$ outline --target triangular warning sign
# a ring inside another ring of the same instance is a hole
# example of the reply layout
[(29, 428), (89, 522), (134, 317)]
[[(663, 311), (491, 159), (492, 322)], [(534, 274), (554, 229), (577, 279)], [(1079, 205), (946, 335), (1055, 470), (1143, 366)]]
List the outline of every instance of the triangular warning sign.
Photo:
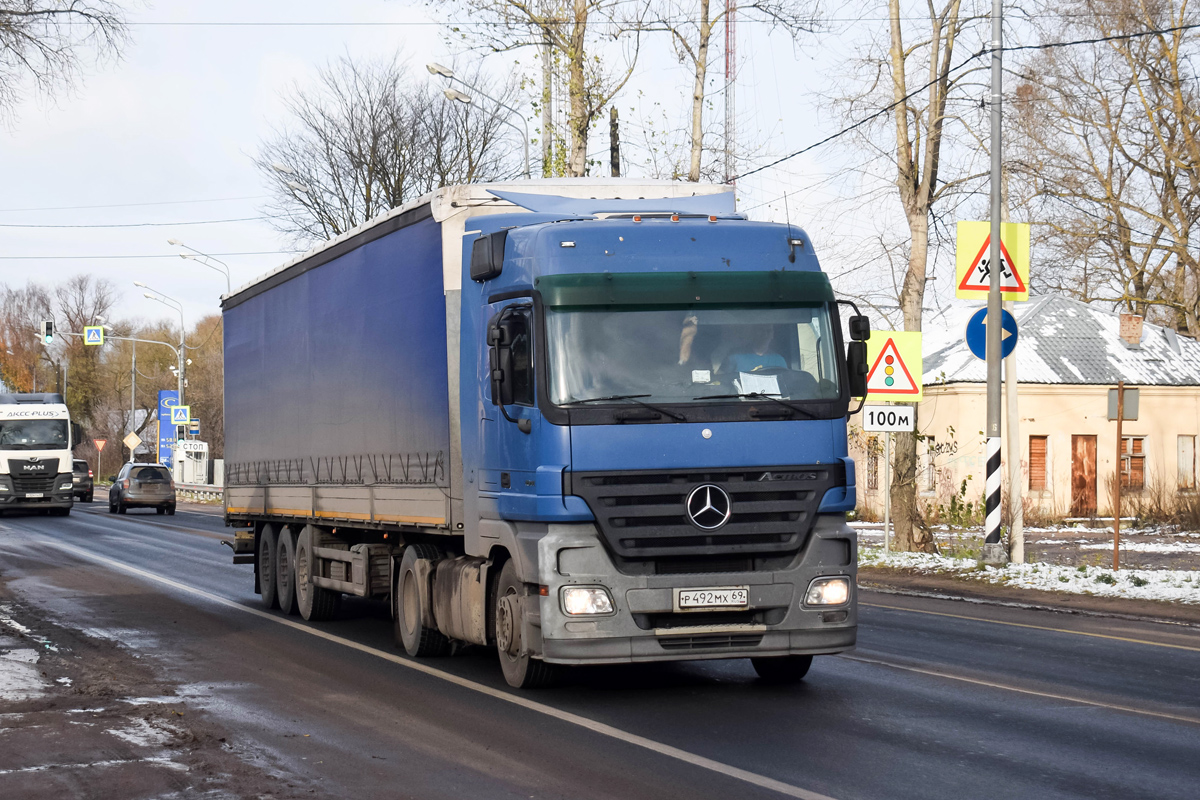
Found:
[(86, 341), (90, 344), (98, 344), (101, 340), (101, 334), (99, 329), (95, 328), (88, 328), (86, 331)]
[[(958, 284), (958, 290), (971, 290), (986, 291), (990, 290), (990, 234)], [(1001, 244), (1001, 273), (1000, 288), (1002, 292), (1025, 293), (1027, 289), (1018, 272), (1012, 268), (1013, 261), (1002, 239)]]
[(921, 390), (906, 366), (893, 340), (889, 338), (884, 345), (869, 372), (867, 378), (867, 394), (889, 394), (905, 396), (919, 395)]

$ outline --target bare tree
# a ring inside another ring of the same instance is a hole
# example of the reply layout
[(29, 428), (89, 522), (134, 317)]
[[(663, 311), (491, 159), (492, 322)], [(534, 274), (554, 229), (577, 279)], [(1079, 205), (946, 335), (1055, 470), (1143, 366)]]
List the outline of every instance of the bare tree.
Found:
[(124, 20), (118, 5), (108, 0), (0, 0), (0, 113), (11, 109), (21, 97), (21, 85), (28, 81), (43, 91), (49, 92), (59, 86), (72, 84), (78, 75), (88, 52), (99, 58), (118, 55), (125, 38)]
[(116, 287), (107, 279), (97, 279), (87, 274), (79, 274), (54, 288), (56, 325), (63, 333), (56, 349), (58, 362), (67, 366), (67, 399), (78, 421), (90, 424), (96, 421), (96, 403), (102, 395), (101, 388), (105, 381), (102, 368), (100, 348), (83, 344), (81, 336), (68, 336), (69, 333), (82, 334), (84, 327), (108, 322), (118, 298)]
[[(397, 58), (363, 63), (344, 57), (321, 70), (316, 89), (294, 89), (287, 101), (292, 120), (262, 144), (255, 162), (272, 187), (275, 196), (270, 209), (276, 218), (275, 225), (301, 245), (338, 236), (380, 213), (446, 184), (494, 179), (511, 173), (510, 146), (504, 141), (501, 118), (484, 108), (448, 101), (425, 84), (412, 83)], [(505, 99), (512, 93), (510, 87), (490, 88), (489, 94)]]
[[(591, 126), (633, 76), (645, 23), (646, 5), (618, 0), (441, 0), (448, 6), (465, 11), (480, 24), (467, 32), (456, 29), (471, 45), (494, 52), (506, 52), (524, 48), (542, 48), (549, 54), (542, 81), (552, 80), (554, 56), (560, 56), (566, 72), (568, 145), (567, 175), (580, 178), (588, 173), (587, 146)], [(611, 68), (600, 55), (605, 46), (616, 49), (625, 44), (623, 64)], [(539, 96), (544, 104), (550, 94), (544, 85)]]
[[(692, 82), (687, 180), (695, 183), (701, 179), (705, 134), (704, 114), (713, 31), (726, 23), (728, 6), (719, 2), (714, 10), (712, 0), (660, 0), (651, 6), (645, 21), (647, 31), (659, 31), (668, 33), (679, 60), (689, 66)], [(816, 0), (758, 0), (737, 6), (737, 14), (785, 30), (796, 43), (802, 33), (816, 31), (819, 21)]]
[(52, 300), (50, 294), (45, 288), (30, 282), (24, 287), (16, 289), (0, 285), (0, 379), (8, 391), (29, 392), (38, 382), (38, 375), (45, 351), (37, 332), (42, 321), (52, 318)]
[(1054, 24), (1042, 24), (1041, 35), (1052, 42), (1079, 41), (1075, 46), (1048, 48), (1036, 54), (1022, 69), (1024, 81), (1018, 88), (1016, 139), (1020, 155), (1013, 168), (1043, 225), (1039, 243), (1058, 268), (1050, 274), (1053, 286), (1083, 299), (1113, 302), (1140, 314), (1155, 313), (1162, 321), (1194, 336), (1200, 335), (1200, 266), (1192, 246), (1200, 216), (1200, 104), (1192, 62), (1200, 34), (1189, 28), (1199, 17), (1187, 0), (1124, 2), (1117, 0), (1066, 0), (1054, 7)]

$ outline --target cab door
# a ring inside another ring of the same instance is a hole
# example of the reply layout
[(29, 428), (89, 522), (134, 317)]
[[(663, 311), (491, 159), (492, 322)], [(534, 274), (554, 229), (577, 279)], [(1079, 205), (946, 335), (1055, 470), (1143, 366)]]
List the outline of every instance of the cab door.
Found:
[(535, 326), (533, 303), (528, 297), (488, 305), (486, 311), (487, 319), (482, 327), (484, 363), (487, 379), (483, 386), (486, 400), (480, 422), (479, 514), (483, 518), (528, 519), (536, 516), (537, 495), (538, 447), (544, 422), (536, 403)]

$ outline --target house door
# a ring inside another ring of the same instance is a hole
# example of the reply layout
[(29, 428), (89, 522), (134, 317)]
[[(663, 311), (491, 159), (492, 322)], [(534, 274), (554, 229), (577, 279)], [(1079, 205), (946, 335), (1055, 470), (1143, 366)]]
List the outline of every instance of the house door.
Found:
[(1094, 516), (1097, 510), (1097, 481), (1096, 477), (1097, 439), (1096, 435), (1072, 435), (1072, 491), (1071, 514), (1075, 516)]

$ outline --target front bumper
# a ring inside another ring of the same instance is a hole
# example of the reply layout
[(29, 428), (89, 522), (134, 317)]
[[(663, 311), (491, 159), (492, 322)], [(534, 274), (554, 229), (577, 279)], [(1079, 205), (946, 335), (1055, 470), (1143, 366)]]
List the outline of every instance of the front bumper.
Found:
[[(595, 664), (836, 653), (855, 646), (857, 625), (855, 588), (857, 536), (840, 515), (821, 515), (803, 548), (787, 568), (764, 571), (689, 574), (633, 575), (619, 573), (592, 524), (552, 525), (538, 543), (539, 581), (548, 589), (538, 604), (541, 618), (530, 621), (532, 628), (540, 624), (541, 654), (546, 662), (568, 664)], [(702, 616), (674, 610), (675, 588), (749, 586), (748, 606), (735, 612), (704, 612)], [(614, 603), (614, 612), (606, 616), (572, 617), (562, 611), (559, 598), (562, 587), (577, 585), (607, 587)], [(810, 582), (818, 576), (845, 575), (851, 580), (851, 600), (843, 606), (811, 609), (800, 604)], [(538, 641), (537, 630), (530, 630), (525, 641)]]
[(16, 490), (12, 479), (8, 475), (0, 476), (0, 510), (30, 510), (72, 507), (74, 500), (74, 489), (71, 472), (58, 475), (48, 490), (32, 493), (36, 496), (30, 496), (29, 492)]

